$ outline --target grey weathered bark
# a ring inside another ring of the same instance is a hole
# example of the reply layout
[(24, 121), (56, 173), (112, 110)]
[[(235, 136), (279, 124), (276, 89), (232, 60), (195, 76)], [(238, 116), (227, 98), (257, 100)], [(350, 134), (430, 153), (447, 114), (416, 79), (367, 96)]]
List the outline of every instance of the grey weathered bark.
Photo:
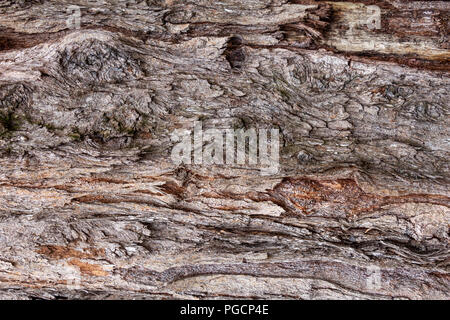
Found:
[[(366, 1), (337, 2), (272, 0), (176, 1), (41, 1), (0, 1), (0, 163), (0, 298), (284, 298), (307, 299), (330, 298), (366, 298), (449, 299), (449, 88), (449, 2)], [(275, 175), (261, 177), (257, 167), (246, 165), (176, 165), (169, 159), (173, 144), (169, 136), (176, 128), (190, 128), (199, 119), (205, 128), (279, 128), (281, 144), (280, 171)], [(373, 20), (373, 4), (380, 8), (380, 24)], [(81, 18), (77, 29), (77, 7)]]

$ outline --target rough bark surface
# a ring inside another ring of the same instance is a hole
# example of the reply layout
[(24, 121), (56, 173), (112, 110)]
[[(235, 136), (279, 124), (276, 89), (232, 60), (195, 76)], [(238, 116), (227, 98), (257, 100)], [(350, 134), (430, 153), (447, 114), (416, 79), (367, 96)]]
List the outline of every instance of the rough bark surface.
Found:
[[(450, 98), (449, 2), (353, 1), (224, 0), (220, 2), (175, 0), (119, 1), (21, 1), (0, 1), (0, 298), (63, 298), (262, 298), (449, 299), (450, 280), (449, 102)], [(281, 141), (280, 170), (276, 175), (261, 176), (257, 168), (249, 165), (230, 166), (174, 165), (169, 156), (174, 145), (169, 135), (177, 128), (191, 128), (198, 119), (205, 128), (279, 128)], [(381, 8), (381, 27), (371, 31), (363, 22), (371, 4)], [(67, 28), (71, 5), (80, 6), (80, 28)], [(367, 284), (375, 269), (381, 277), (380, 287)]]

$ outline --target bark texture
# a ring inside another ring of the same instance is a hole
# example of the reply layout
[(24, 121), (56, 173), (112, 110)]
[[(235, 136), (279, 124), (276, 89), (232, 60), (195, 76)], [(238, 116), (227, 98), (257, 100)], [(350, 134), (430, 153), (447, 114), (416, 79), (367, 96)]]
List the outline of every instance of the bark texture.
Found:
[[(118, 1), (6, 1), (0, 1), (0, 298), (62, 298), (266, 298), (321, 299), (328, 298), (373, 299), (449, 299), (450, 273), (449, 105), (450, 97), (449, 2), (383, 1), (224, 0), (219, 2), (177, 0)], [(176, 128), (191, 129), (195, 121), (202, 121), (204, 128), (280, 128), (280, 171), (275, 175), (261, 176), (257, 167), (248, 165), (174, 165), (169, 157), (174, 143), (169, 137)], [(374, 5), (381, 9), (380, 25), (374, 29), (367, 23)], [(80, 9), (80, 29), (73, 23), (76, 6)], [(374, 272), (382, 279), (378, 285), (369, 285)]]

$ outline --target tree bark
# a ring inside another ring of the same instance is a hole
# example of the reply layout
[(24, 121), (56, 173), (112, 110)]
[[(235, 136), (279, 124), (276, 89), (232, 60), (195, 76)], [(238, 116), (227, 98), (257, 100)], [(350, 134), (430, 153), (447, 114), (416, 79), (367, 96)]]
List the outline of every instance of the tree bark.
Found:
[[(25, 299), (171, 298), (396, 299), (449, 299), (450, 260), (449, 123), (450, 82), (449, 3), (442, 1), (349, 1), (265, 0), (183, 1), (164, 0), (130, 1), (6, 1), (0, 3), (0, 298)], [(192, 129), (196, 120), (206, 128), (277, 128), (280, 132), (280, 170), (274, 175), (262, 175), (257, 165), (230, 165), (174, 164), (170, 155), (175, 144), (170, 135), (177, 129)]]

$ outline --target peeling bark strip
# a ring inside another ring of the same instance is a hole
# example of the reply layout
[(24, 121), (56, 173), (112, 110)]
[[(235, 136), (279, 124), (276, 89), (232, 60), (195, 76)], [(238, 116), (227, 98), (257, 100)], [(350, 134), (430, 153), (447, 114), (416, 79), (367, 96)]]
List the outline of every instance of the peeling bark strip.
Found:
[[(336, 216), (355, 215), (359, 213), (368, 213), (379, 210), (384, 206), (393, 204), (412, 203), (428, 203), (450, 207), (450, 198), (440, 195), (418, 194), (410, 194), (399, 196), (382, 196), (374, 194), (366, 193), (358, 187), (355, 181), (350, 179), (325, 180), (319, 181), (307, 179), (284, 179), (284, 181), (277, 185), (273, 190), (269, 191), (269, 197), (265, 198), (281, 205), (287, 212), (309, 214), (317, 214), (329, 217)], [(321, 211), (326, 208), (323, 213)]]
[[(276, 0), (220, 1), (6, 1), (0, 3), (0, 298), (242, 298), (328, 299), (333, 298), (378, 299), (450, 299), (450, 231), (449, 110), (450, 93), (449, 2), (372, 0), (350, 1)], [(175, 164), (169, 159), (175, 143), (170, 134), (179, 129), (191, 130), (196, 121), (201, 121), (204, 129), (278, 129), (280, 134), (279, 172), (262, 177), (257, 167), (246, 164), (221, 165)]]

